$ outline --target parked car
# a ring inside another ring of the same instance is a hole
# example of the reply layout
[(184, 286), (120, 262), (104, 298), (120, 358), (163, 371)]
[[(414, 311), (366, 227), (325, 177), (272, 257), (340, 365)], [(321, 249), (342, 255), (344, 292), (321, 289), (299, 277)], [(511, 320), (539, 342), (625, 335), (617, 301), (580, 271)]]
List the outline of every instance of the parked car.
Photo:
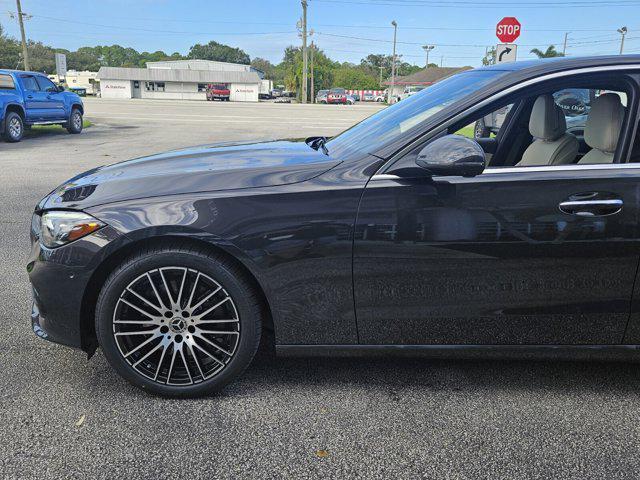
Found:
[[(31, 223), (32, 250), (26, 267), (33, 289), (32, 326), (39, 337), (94, 353), (98, 345), (117, 373), (144, 390), (172, 397), (192, 397), (219, 390), (247, 369), (262, 339), (273, 344), (278, 355), (321, 355), (410, 354), (449, 357), (518, 356), (639, 359), (640, 323), (637, 283), (640, 242), (640, 205), (636, 196), (640, 179), (640, 139), (636, 130), (639, 95), (640, 54), (513, 63), (464, 71), (441, 81), (437, 87), (386, 108), (333, 138), (317, 136), (302, 140), (197, 147), (92, 169), (65, 182), (37, 203)], [(563, 117), (552, 95), (571, 86), (608, 91), (591, 102), (583, 144), (564, 131)], [(500, 136), (479, 141), (454, 134), (486, 114), (514, 103)]]
[(399, 101), (407, 99), (407, 98), (418, 93), (426, 88), (425, 86), (407, 86), (397, 100)]
[(208, 84), (206, 90), (206, 101), (213, 101), (217, 100), (224, 101), (230, 101), (230, 90), (226, 85), (222, 84)]
[(364, 93), (363, 97), (363, 101), (367, 102), (371, 102), (375, 101), (375, 95), (372, 93)]
[(274, 98), (278, 98), (282, 96), (283, 94), (283, 89), (279, 88), (275, 88), (271, 90), (271, 97)]
[(316, 99), (316, 103), (326, 104), (327, 102), (327, 96), (329, 92), (329, 90), (321, 90), (317, 92)]
[(349, 94), (354, 100), (355, 101), (357, 102), (361, 100), (360, 98), (360, 94), (355, 92), (350, 94)]
[(69, 133), (77, 134), (82, 131), (84, 110), (83, 102), (78, 95), (55, 85), (47, 76), (36, 72), (30, 72), (0, 69), (0, 131), (7, 142), (17, 142), (22, 139), (25, 129), (33, 125), (52, 124), (59, 124), (66, 128)]
[(351, 105), (355, 104), (355, 103), (357, 100), (355, 96), (350, 94), (346, 96), (346, 104)]

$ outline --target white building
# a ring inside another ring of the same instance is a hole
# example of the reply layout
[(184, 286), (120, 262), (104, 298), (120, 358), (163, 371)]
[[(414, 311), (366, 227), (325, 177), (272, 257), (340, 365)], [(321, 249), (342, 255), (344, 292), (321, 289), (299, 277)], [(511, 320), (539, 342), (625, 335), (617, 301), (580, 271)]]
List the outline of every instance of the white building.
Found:
[(148, 62), (146, 68), (101, 67), (98, 73), (102, 98), (146, 98), (167, 99), (206, 100), (206, 89), (208, 84), (225, 84), (230, 91), (230, 101), (257, 102), (261, 80), (260, 72), (248, 65), (202, 60), (178, 60), (176, 61)]

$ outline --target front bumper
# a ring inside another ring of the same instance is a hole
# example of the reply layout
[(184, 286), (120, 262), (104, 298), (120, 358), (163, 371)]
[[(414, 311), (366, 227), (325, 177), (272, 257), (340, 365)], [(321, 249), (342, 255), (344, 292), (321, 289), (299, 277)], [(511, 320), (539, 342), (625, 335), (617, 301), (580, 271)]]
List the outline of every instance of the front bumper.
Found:
[(111, 227), (108, 226), (88, 236), (56, 249), (48, 249), (42, 246), (38, 240), (33, 239), (31, 253), (27, 266), (27, 270), (32, 287), (33, 297), (31, 320), (34, 333), (41, 338), (68, 346), (88, 351), (91, 347), (87, 342), (87, 333), (90, 327), (83, 322), (83, 300), (92, 276), (114, 248), (124, 240), (124, 236)]

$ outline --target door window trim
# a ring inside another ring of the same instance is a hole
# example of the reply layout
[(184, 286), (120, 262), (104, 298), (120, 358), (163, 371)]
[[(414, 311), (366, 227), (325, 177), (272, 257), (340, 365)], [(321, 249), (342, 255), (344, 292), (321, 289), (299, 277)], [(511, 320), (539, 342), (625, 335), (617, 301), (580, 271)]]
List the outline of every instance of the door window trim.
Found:
[[(374, 176), (387, 173), (395, 164), (422, 144), (425, 144), (445, 131), (450, 127), (460, 122), (466, 117), (471, 116), (492, 103), (526, 88), (555, 79), (579, 75), (618, 71), (625, 72), (630, 75), (640, 75), (640, 64), (634, 64), (591, 67), (585, 67), (552, 73), (529, 79), (505, 89), (482, 100), (433, 127), (426, 133), (414, 139), (389, 158), (378, 170)], [(624, 133), (626, 142), (633, 136), (636, 125), (633, 120), (637, 113), (638, 105), (637, 91), (639, 82), (635, 78), (635, 89), (629, 99), (628, 112), (629, 118), (625, 126), (631, 130), (621, 132), (621, 137)], [(545, 167), (556, 171), (566, 166), (558, 165)], [(519, 171), (533, 171), (531, 167), (519, 167)], [(624, 163), (613, 163), (605, 166), (620, 165)], [(586, 165), (574, 165), (583, 169)], [(500, 170), (508, 169), (512, 167), (504, 167)]]

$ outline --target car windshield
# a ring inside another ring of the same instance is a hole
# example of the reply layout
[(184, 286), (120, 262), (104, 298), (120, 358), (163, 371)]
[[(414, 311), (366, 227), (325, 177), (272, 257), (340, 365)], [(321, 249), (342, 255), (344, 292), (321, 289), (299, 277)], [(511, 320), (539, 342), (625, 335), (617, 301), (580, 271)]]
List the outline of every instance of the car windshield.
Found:
[(411, 96), (375, 114), (335, 137), (328, 142), (327, 147), (330, 154), (339, 156), (346, 153), (362, 151), (373, 152), (413, 128), (422, 123), (430, 117), (464, 97), (474, 92), (508, 72), (492, 70), (477, 70), (464, 72), (450, 77)]

